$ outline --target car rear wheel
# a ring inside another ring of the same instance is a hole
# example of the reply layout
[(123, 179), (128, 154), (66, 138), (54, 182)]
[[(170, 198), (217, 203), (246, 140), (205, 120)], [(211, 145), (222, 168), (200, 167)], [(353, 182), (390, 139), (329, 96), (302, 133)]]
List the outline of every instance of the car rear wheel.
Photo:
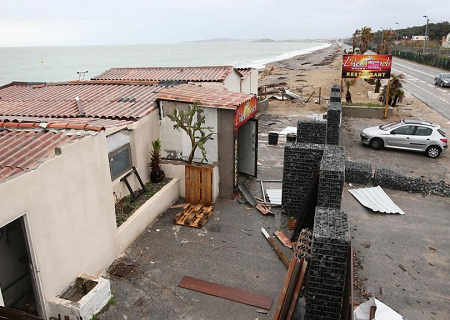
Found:
[(383, 148), (383, 141), (381, 139), (377, 138), (373, 138), (372, 140), (371, 138), (369, 145), (372, 149), (379, 150)]
[(436, 85), (438, 84), (436, 78), (434, 81), (435, 86)]
[(440, 147), (436, 146), (429, 146), (426, 151), (426, 155), (431, 158), (436, 158), (440, 155), (441, 151)]

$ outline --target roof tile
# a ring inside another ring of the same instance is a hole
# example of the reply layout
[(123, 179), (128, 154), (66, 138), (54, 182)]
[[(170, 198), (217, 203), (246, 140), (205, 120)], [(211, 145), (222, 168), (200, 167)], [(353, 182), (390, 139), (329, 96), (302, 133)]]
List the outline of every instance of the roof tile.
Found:
[(120, 80), (143, 81), (158, 81), (162, 82), (167, 81), (207, 82), (223, 82), (228, 75), (233, 70), (233, 66), (200, 66), (198, 67), (146, 67), (124, 68), (112, 68), (98, 76), (91, 78), (97, 80)]

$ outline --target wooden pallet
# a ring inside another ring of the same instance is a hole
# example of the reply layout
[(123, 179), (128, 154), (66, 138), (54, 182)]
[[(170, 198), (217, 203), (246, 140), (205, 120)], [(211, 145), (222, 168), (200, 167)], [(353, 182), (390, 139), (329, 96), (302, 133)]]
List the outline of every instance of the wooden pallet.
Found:
[(187, 203), (183, 208), (183, 210), (178, 213), (174, 219), (174, 224), (199, 228), (203, 227), (206, 223), (208, 219), (213, 213), (214, 206), (210, 206), (199, 204), (191, 204)]

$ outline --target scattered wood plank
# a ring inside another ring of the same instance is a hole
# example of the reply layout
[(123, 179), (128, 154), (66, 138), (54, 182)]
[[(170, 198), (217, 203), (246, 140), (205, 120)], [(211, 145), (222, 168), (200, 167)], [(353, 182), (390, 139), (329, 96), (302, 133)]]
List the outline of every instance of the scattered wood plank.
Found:
[(275, 234), (279, 241), (285, 246), (289, 248), (291, 248), (293, 247), (292, 243), (282, 231), (276, 231)]
[(271, 212), (270, 207), (263, 205), (260, 203), (259, 202), (256, 206), (256, 207), (263, 215), (272, 214), (272, 210)]
[(264, 235), (268, 241), (275, 250), (278, 255), (281, 259), (285, 266), (289, 268), (290, 261), (287, 258), (276, 244), (273, 238), (273, 237), (270, 236), (264, 228), (261, 228), (261, 230)]
[(370, 315), (369, 319), (372, 320), (375, 318), (375, 315), (377, 307), (375, 306), (371, 306), (370, 311)]
[(204, 226), (209, 218), (212, 214), (214, 207), (215, 206), (211, 206), (199, 204), (197, 205), (193, 204), (189, 204), (183, 208), (184, 209), (177, 214), (174, 219), (174, 223), (178, 225), (188, 226), (193, 227), (200, 228)]
[(16, 310), (0, 306), (0, 319), (11, 320), (42, 320), (42, 318), (37, 317), (30, 314), (25, 313), (21, 311)]
[(297, 261), (296, 257), (294, 255), (290, 262), (288, 269), (282, 289), (280, 295), (280, 297), (277, 304), (274, 315), (272, 319), (275, 320), (280, 320), (282, 308), (283, 305), (286, 297), (289, 285), (291, 281), (291, 278), (295, 268)]
[(308, 262), (304, 260), (304, 258), (303, 257), (300, 263), (301, 263), (301, 271), (297, 281), (293, 296), (292, 297), (289, 308), (288, 313), (286, 317), (286, 320), (291, 320), (293, 314), (297, 303), (304, 277), (305, 277)]
[(230, 300), (264, 309), (270, 310), (273, 300), (273, 298), (239, 289), (195, 278), (187, 276), (184, 276), (178, 286), (184, 288), (196, 291)]
[(168, 208), (172, 209), (185, 208), (190, 204), (188, 204), (184, 203), (186, 204), (181, 204), (173, 205)]

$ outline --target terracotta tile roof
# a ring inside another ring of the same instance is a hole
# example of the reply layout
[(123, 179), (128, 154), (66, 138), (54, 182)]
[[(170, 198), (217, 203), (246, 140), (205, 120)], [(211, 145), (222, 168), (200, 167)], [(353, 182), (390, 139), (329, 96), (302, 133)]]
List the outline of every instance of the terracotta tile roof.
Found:
[(199, 86), (192, 84), (186, 84), (168, 88), (158, 93), (157, 98), (159, 100), (179, 101), (192, 103), (196, 102), (201, 104), (202, 106), (222, 108), (235, 110), (240, 105), (254, 98), (254, 95), (229, 91), (225, 90), (215, 89)]
[(112, 68), (100, 75), (93, 78), (94, 79), (107, 80), (123, 80), (146, 81), (176, 81), (199, 82), (223, 82), (228, 75), (233, 70), (233, 66), (205, 66), (201, 67), (151, 67), (129, 68)]
[(249, 73), (250, 74), (253, 69), (251, 68), (235, 68), (235, 69), (242, 77), (246, 77)]
[(60, 118), (73, 117), (79, 117), (80, 113), (75, 98), (79, 96), (80, 104), (84, 112), (84, 117), (106, 118), (113, 119), (131, 119), (136, 120), (147, 115), (156, 109), (155, 99), (157, 93), (165, 87), (151, 85), (123, 84), (96, 84), (83, 82), (79, 84), (50, 84), (36, 87), (20, 85), (8, 86), (0, 89), (0, 115), (26, 116), (37, 117), (56, 117)]
[(0, 116), (0, 127), (14, 128), (13, 127), (23, 128), (42, 127), (60, 129), (77, 129), (98, 131), (114, 127), (125, 126), (133, 123), (133, 121), (116, 119), (90, 118), (49, 118), (27, 117), (5, 116)]
[(36, 166), (53, 155), (54, 149), (56, 147), (80, 138), (78, 135), (66, 135), (62, 132), (55, 133), (47, 131), (30, 131), (0, 130), (0, 182), (17, 174), (32, 168)]

